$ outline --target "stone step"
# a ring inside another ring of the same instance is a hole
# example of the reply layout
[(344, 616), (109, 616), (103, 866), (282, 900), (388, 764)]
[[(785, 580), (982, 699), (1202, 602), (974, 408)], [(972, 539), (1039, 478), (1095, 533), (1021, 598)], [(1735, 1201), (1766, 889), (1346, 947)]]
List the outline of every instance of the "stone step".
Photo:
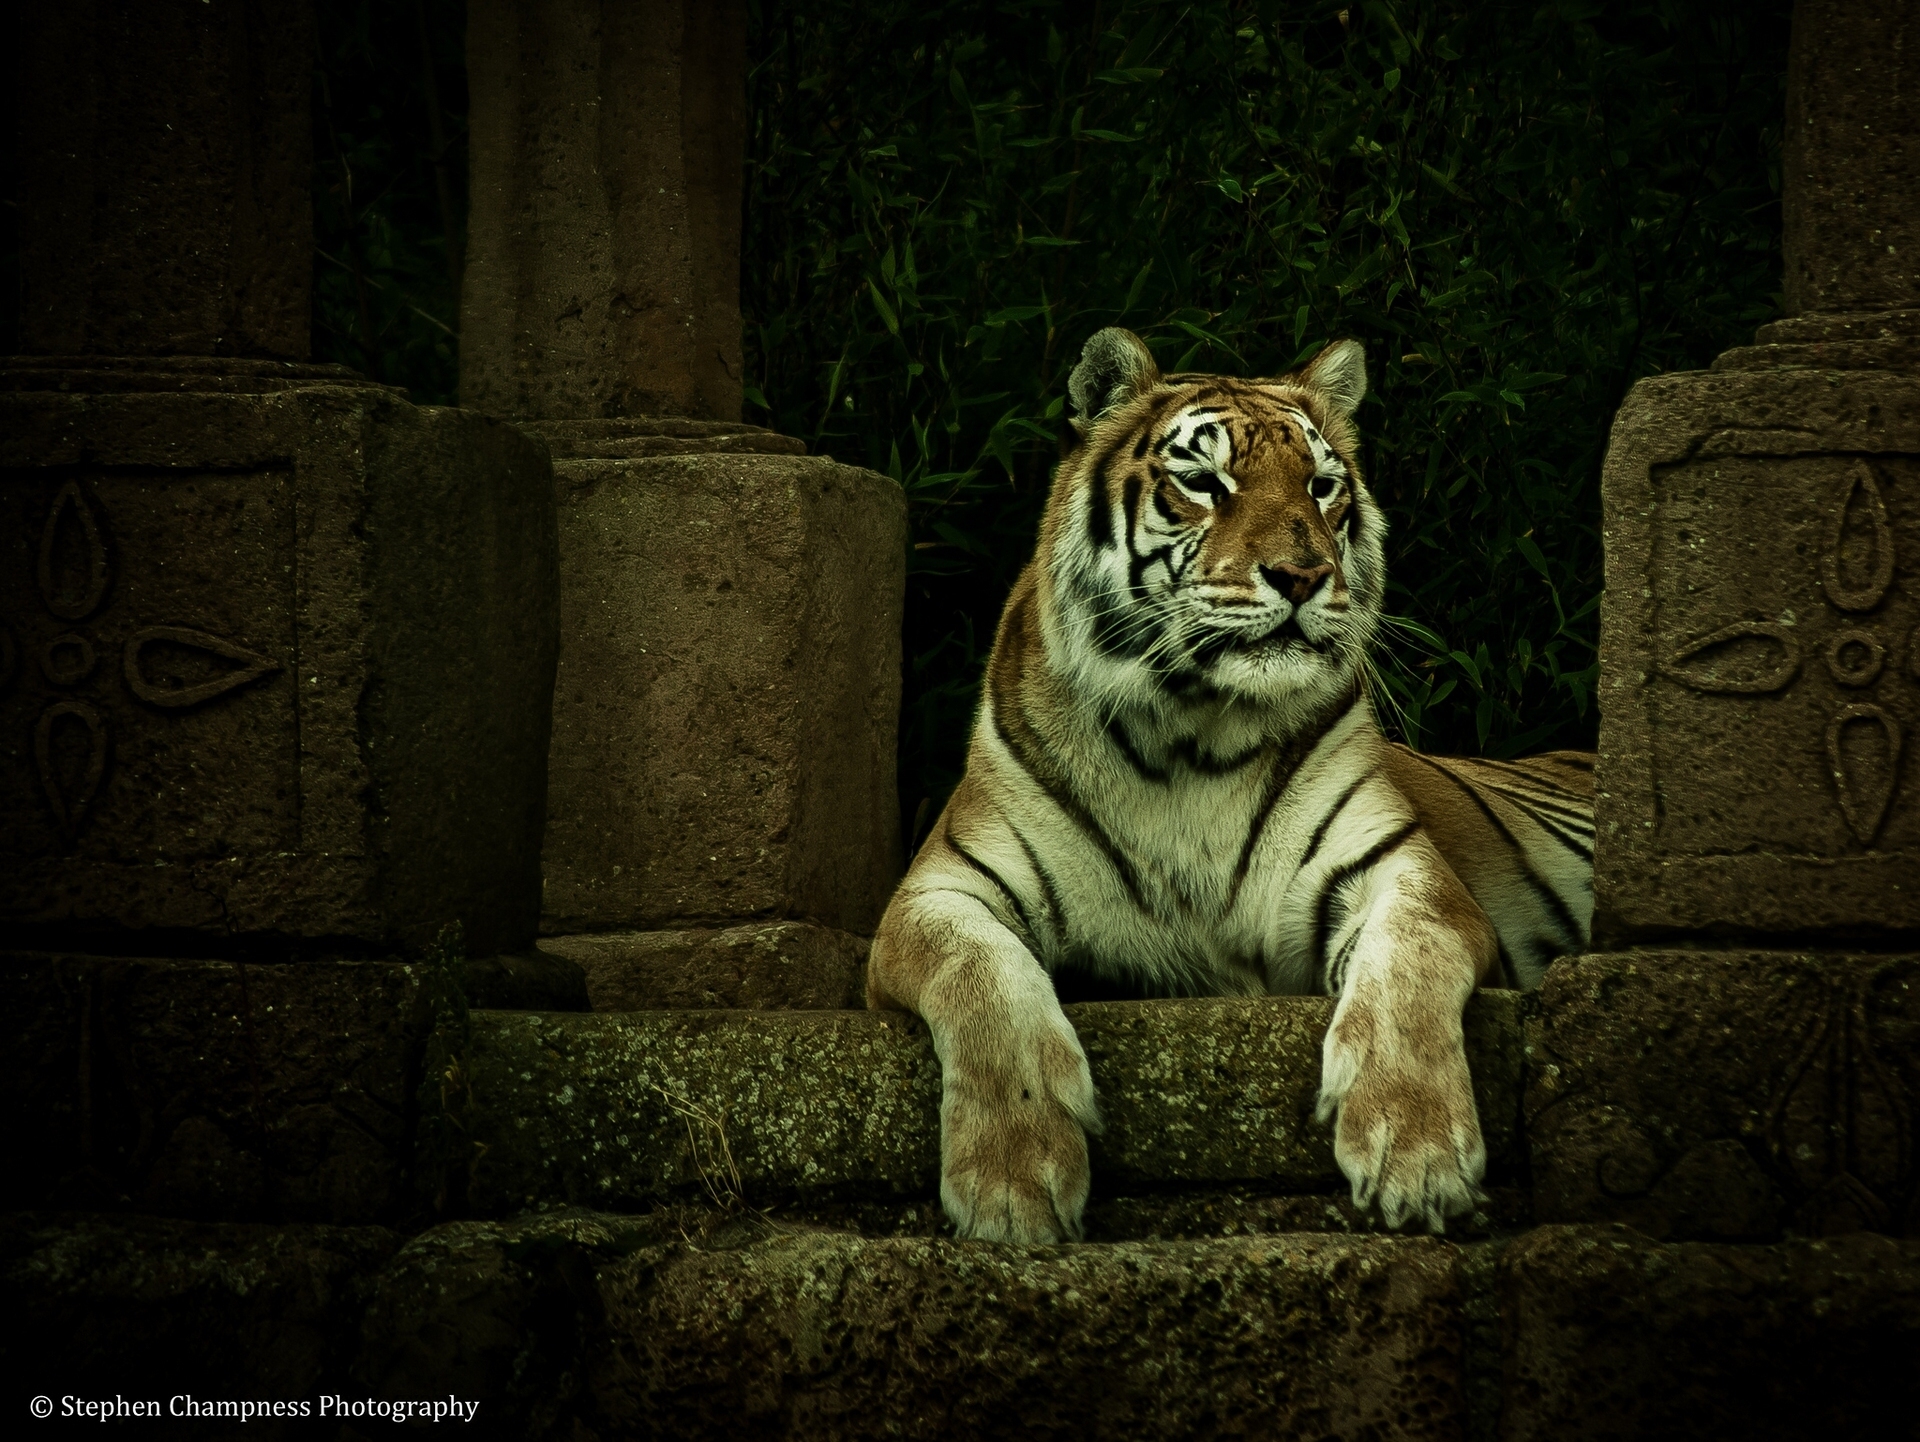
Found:
[[(613, 1011), (688, 1008), (811, 1009), (864, 1008), (867, 938), (805, 921), (751, 922), (731, 927), (593, 933), (542, 938), (537, 951), (551, 963), (577, 968), (583, 979), (588, 1010)], [(475, 997), (475, 1005), (495, 1005)]]
[[(937, 1189), (939, 1071), (925, 1026), (900, 1013), (695, 1011), (574, 1014), (476, 1011), (467, 1054), (468, 1098), (458, 1122), (475, 1144), (465, 1204), (479, 1216), (574, 1204), (629, 1211), (702, 1193), (759, 1206), (790, 1198), (878, 1200), (931, 1197)], [(1078, 1003), (1066, 1009), (1086, 1049), (1107, 1124), (1093, 1145), (1095, 1194), (1247, 1186), (1269, 1192), (1324, 1193), (1343, 1189), (1326, 1128), (1312, 1118), (1331, 1003), (1317, 997)], [(1494, 1183), (1520, 1169), (1522, 1080), (1521, 997), (1483, 991), (1467, 1007), (1467, 1045)]]
[[(1656, 1242), (1623, 1226), (1540, 1227), (1508, 1242), (1287, 1234), (1029, 1248), (823, 1228), (750, 1212), (668, 1206), (644, 1217), (576, 1211), (438, 1225), (403, 1242), (389, 1230), (41, 1214), (0, 1216), (0, 1290), (14, 1324), (0, 1338), (0, 1365), (51, 1397), (120, 1398), (166, 1410), (171, 1399), (308, 1401), (325, 1435), (376, 1436), (397, 1403), (458, 1402), (477, 1435), (496, 1437), (1060, 1437), (1323, 1436), (1527, 1438), (1894, 1436), (1920, 1409), (1920, 1242), (1863, 1234), (1762, 1245)], [(181, 1435), (307, 1436), (315, 1422), (260, 1417)]]

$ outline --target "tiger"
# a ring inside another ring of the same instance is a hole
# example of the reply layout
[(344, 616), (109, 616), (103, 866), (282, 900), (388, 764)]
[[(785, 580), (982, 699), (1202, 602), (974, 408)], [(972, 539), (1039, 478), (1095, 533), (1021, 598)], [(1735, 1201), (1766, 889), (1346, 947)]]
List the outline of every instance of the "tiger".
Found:
[(1130, 983), (1150, 995), (1324, 994), (1334, 999), (1316, 1107), (1356, 1206), (1391, 1228), (1444, 1226), (1482, 1203), (1486, 1153), (1465, 1054), (1462, 1011), (1476, 986), (1535, 988), (1553, 959), (1585, 948), (1592, 914), (1592, 756), (1563, 750), (1519, 761), (1437, 758), (1389, 741), (1374, 713), (1366, 676), (1385, 601), (1385, 519), (1360, 472), (1354, 414), (1368, 388), (1363, 345), (1337, 339), (1277, 379), (1160, 372), (1144, 341), (1112, 327), (1093, 334), (1068, 378), (1071, 432), (1044, 508), (1035, 552), (1009, 593), (990, 653), (962, 776), (888, 903), (869, 951), (867, 1004), (922, 1018), (940, 1065), (940, 1198), (959, 1236), (1034, 1245), (1082, 1239), (1090, 1182), (1087, 1134), (1101, 1125), (1091, 1071), (1054, 981), (1073, 971)]

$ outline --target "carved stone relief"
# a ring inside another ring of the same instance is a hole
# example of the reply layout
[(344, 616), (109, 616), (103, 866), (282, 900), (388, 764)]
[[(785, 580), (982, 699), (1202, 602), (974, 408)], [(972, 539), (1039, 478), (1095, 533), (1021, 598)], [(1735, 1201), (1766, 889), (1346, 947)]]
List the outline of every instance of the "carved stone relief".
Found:
[(1920, 959), (1652, 951), (1584, 959), (1550, 976), (1529, 1034), (1528, 1124), (1540, 1221), (1623, 1221), (1655, 1236), (1760, 1239), (1785, 1231), (1819, 1235), (1861, 1230), (1920, 1235), (1920, 1112)]
[[(165, 860), (228, 850), (245, 840), (290, 845), (296, 840), (295, 689), (270, 684), (293, 661), (293, 517), (288, 479), (284, 474), (228, 475), (105, 472), (61, 477), (13, 473), (0, 489), (11, 575), (0, 587), (0, 721), (11, 734), (3, 789), (10, 836), (0, 847), (15, 857), (79, 852), (116, 859)], [(280, 813), (280, 824), (260, 828), (261, 811)], [(260, 714), (219, 716), (236, 705)]]
[(1745, 850), (1835, 856), (1920, 844), (1920, 816), (1902, 779), (1920, 710), (1920, 601), (1901, 578), (1920, 560), (1920, 515), (1915, 514), (1915, 464), (1906, 457), (1812, 457), (1789, 461), (1737, 458), (1671, 468), (1656, 478), (1656, 644), (1653, 749), (1662, 808), (1659, 836), (1662, 851), (1731, 854)]

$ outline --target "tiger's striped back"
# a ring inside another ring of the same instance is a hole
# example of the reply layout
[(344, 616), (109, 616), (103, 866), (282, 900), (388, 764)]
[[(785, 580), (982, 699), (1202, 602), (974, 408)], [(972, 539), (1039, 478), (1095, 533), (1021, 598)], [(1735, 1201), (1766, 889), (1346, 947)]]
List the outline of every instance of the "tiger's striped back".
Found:
[(1557, 957), (1582, 951), (1588, 942), (1592, 912), (1593, 758), (1589, 752), (1557, 751), (1511, 761), (1429, 756), (1395, 744), (1387, 749), (1382, 764), (1398, 789), (1406, 795), (1448, 861), (1491, 920), (1499, 937), (1501, 976), (1505, 986), (1536, 987), (1549, 964)]

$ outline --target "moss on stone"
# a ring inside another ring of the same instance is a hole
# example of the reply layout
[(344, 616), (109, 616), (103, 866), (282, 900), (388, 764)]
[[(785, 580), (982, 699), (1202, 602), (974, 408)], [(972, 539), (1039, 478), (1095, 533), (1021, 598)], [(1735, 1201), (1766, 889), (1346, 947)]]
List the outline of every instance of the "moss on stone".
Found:
[[(790, 1196), (926, 1196), (937, 1187), (939, 1071), (925, 1026), (902, 1014), (841, 1012), (648, 1012), (600, 1015), (475, 1013), (471, 1054), (474, 1137), (484, 1148), (475, 1166), (469, 1202), (484, 1215), (569, 1204), (621, 1209), (701, 1191), (762, 1205)], [(1329, 1003), (1320, 999), (1264, 998), (1081, 1004), (1067, 1009), (1086, 1047), (1108, 1123), (1095, 1152), (1095, 1189), (1165, 1184), (1251, 1184), (1277, 1190), (1322, 1191), (1341, 1186), (1327, 1130), (1312, 1118)], [(1490, 1156), (1497, 1172), (1515, 1152), (1520, 1093), (1519, 996), (1482, 992), (1468, 1007), (1468, 1044)]]

